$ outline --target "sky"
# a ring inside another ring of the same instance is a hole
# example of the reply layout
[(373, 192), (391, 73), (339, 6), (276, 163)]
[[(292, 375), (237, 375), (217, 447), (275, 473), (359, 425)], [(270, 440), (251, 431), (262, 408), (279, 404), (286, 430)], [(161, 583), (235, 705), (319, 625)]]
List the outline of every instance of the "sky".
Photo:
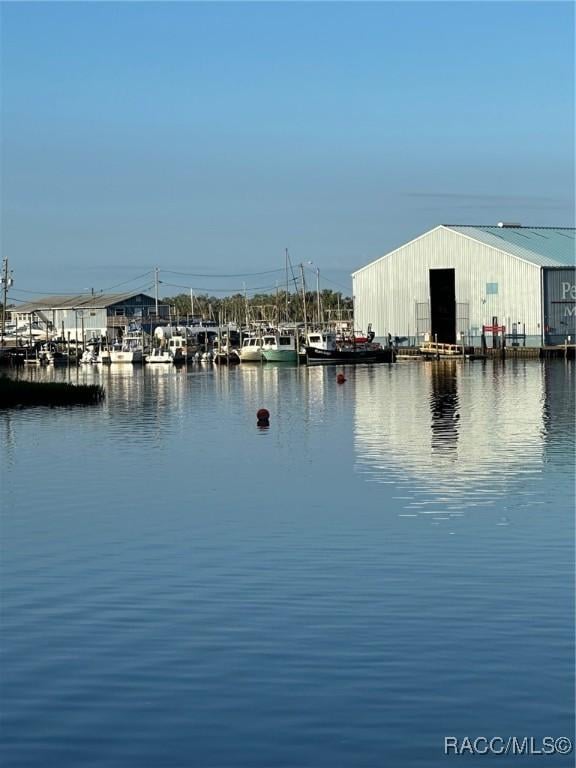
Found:
[(0, 3), (1, 96), (0, 245), (15, 278), (9, 298), (20, 303), (42, 294), (151, 289), (153, 268), (160, 268), (161, 295), (271, 290), (283, 277), (286, 247), (293, 265), (304, 263), (312, 285), (318, 270), (322, 287), (351, 293), (350, 272), (440, 223), (495, 224), (502, 219), (541, 226), (574, 226), (574, 4), (550, 2), (333, 2)]

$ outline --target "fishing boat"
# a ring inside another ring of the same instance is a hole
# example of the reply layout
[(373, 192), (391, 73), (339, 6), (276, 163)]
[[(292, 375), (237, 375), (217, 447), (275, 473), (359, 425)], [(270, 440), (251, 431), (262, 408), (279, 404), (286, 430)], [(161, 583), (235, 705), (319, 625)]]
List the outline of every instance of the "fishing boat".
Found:
[(215, 337), (215, 333), (210, 330), (210, 337), (204, 326), (200, 326), (193, 329), (186, 326), (159, 326), (155, 328), (153, 336), (155, 343), (173, 353), (174, 361), (179, 363), (180, 359), (190, 361), (195, 359), (195, 353), (200, 352), (208, 346)]
[(98, 357), (98, 361), (104, 363), (142, 363), (144, 360), (143, 342), (141, 333), (127, 333), (122, 340), (118, 340), (108, 347), (101, 349)]
[(194, 348), (186, 336), (176, 334), (167, 340), (167, 350), (170, 354), (174, 363), (180, 363), (193, 358)]
[(126, 345), (114, 345), (109, 351), (109, 363), (142, 363), (144, 358), (143, 352), (142, 348), (129, 347)]
[(334, 332), (324, 332), (311, 333), (307, 335), (305, 348), (306, 352), (306, 360), (308, 364), (325, 363), (353, 364), (364, 363), (388, 363), (395, 362), (395, 351), (391, 348), (384, 348), (379, 344), (370, 342), (354, 343), (338, 343)]
[(263, 337), (262, 355), (267, 362), (283, 362), (294, 363), (298, 362), (298, 353), (296, 336), (279, 332), (272, 334), (268, 334)]
[(263, 358), (262, 359), (263, 336), (250, 336), (245, 338), (244, 339), (239, 354), (241, 362), (261, 362)]

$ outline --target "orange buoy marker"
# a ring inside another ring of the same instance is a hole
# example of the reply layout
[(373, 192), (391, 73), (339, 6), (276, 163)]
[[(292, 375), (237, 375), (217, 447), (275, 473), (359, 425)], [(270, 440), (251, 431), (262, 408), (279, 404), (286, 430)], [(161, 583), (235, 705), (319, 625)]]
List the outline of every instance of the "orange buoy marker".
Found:
[(262, 427), (268, 427), (269, 425), (270, 414), (268, 410), (264, 408), (262, 408), (257, 411), (257, 426)]
[(346, 382), (346, 378), (343, 373), (338, 373), (336, 379), (338, 384), (342, 384)]

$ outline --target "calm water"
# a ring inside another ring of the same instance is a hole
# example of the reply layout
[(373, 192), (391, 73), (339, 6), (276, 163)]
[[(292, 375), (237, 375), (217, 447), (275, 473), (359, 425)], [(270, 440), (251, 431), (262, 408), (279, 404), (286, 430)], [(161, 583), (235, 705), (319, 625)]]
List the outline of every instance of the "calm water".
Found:
[[(1, 492), (1, 764), (7, 768), (289, 768), (431, 768), (454, 765), (574, 766), (571, 757), (444, 757), (444, 736), (574, 736), (574, 366), (527, 361), (500, 363), (414, 363), (347, 369), (347, 383), (337, 386), (334, 369), (266, 366), (177, 370), (122, 368), (28, 372), (27, 376), (103, 383), (108, 397), (100, 408), (0, 412)], [(272, 412), (269, 430), (257, 429), (254, 412), (263, 405)]]

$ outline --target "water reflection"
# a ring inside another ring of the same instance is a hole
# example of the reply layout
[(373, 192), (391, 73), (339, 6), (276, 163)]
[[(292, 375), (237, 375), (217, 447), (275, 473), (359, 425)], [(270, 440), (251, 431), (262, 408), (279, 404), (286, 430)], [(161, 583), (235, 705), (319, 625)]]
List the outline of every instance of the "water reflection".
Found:
[[(467, 363), (460, 361), (413, 362), (387, 366), (362, 366), (346, 369), (347, 384), (339, 387), (336, 383), (337, 370), (331, 366), (303, 367), (271, 364), (220, 368), (212, 365), (168, 366), (83, 366), (79, 368), (32, 368), (16, 374), (35, 380), (101, 384), (108, 394), (102, 406), (83, 412), (82, 423), (98, 425), (104, 417), (107, 438), (135, 446), (151, 443), (158, 446), (180, 435), (187, 449), (199, 449), (202, 428), (224, 447), (241, 440), (245, 426), (255, 427), (258, 408), (269, 409), (272, 429), (262, 432), (262, 441), (271, 440), (281, 452), (287, 451), (290, 438), (296, 440), (302, 455), (318, 463), (326, 454), (326, 442), (370, 480), (391, 485), (404, 505), (422, 511), (443, 509), (457, 515), (465, 507), (492, 503), (504, 485), (539, 474), (544, 461), (554, 459), (572, 465), (574, 438), (574, 365), (562, 361), (544, 364), (534, 361)], [(18, 419), (33, 418), (23, 413)]]
[(560, 453), (573, 458), (574, 454), (575, 393), (575, 368), (571, 362), (545, 366), (544, 370), (545, 394), (543, 406), (543, 439), (546, 458), (549, 459)]
[(431, 369), (431, 391), (430, 404), (432, 420), (431, 424), (432, 432), (431, 448), (433, 453), (453, 453), (455, 459), (458, 439), (458, 421), (461, 416), (458, 412), (457, 363), (453, 361), (441, 361)]
[(555, 450), (567, 469), (572, 467), (573, 445), (573, 366), (562, 362), (542, 364), (535, 361), (464, 363), (460, 361), (436, 361), (427, 363), (411, 362), (397, 365), (392, 375), (356, 377), (354, 441), (358, 469), (375, 482), (399, 484), (405, 491), (404, 506), (421, 511), (446, 511), (457, 515), (464, 507), (493, 504), (504, 487), (515, 481), (522, 495), (522, 482), (541, 473), (546, 451)]
[[(423, 768), (449, 726), (455, 733), (490, 732), (503, 716), (511, 733), (569, 732), (575, 696), (569, 670), (573, 661), (573, 514), (554, 500), (570, 493), (573, 437), (573, 369), (533, 364), (414, 363), (346, 368), (347, 383), (337, 386), (335, 367), (264, 366), (163, 368), (96, 367), (70, 372), (76, 380), (104, 384), (108, 397), (99, 407), (1, 411), (0, 482), (3, 496), (2, 564), (4, 764), (38, 767), (234, 765), (281, 765), (353, 768), (375, 765), (385, 752), (390, 766)], [(271, 413), (270, 430), (258, 431), (255, 412), (265, 406)], [(68, 371), (30, 371), (29, 377), (67, 377)], [(414, 723), (427, 723), (421, 742), (414, 742)]]

